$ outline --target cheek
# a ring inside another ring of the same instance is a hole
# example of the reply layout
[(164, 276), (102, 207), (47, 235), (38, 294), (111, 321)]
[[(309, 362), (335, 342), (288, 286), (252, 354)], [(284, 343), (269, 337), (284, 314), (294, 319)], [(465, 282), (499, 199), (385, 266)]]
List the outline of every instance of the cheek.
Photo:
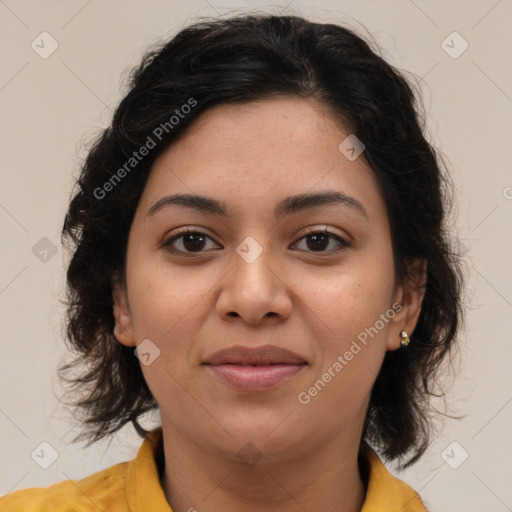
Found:
[(318, 341), (322, 346), (322, 358), (318, 372), (322, 382), (328, 381), (332, 393), (339, 394), (338, 399), (351, 401), (357, 397), (369, 391), (377, 375), (385, 353), (390, 324), (396, 313), (390, 302), (393, 292), (394, 276), (391, 257), (368, 259), (361, 257), (358, 264), (351, 267), (350, 273), (341, 273), (322, 285), (322, 292), (315, 294), (312, 308), (322, 321), (322, 335), (318, 336)]
[[(311, 376), (300, 390), (296, 398), (306, 416), (315, 417), (330, 417), (323, 426), (324, 433), (337, 431), (340, 425), (346, 424), (356, 417), (363, 421), (370, 393), (381, 366), (385, 354), (389, 323), (381, 319), (388, 309), (389, 303), (382, 289), (376, 289), (375, 282), (368, 281), (364, 283), (353, 283), (353, 287), (325, 289), (321, 299), (323, 307), (317, 308), (324, 324), (329, 327), (323, 329), (324, 334), (317, 338), (322, 356), (312, 368)], [(370, 288), (374, 294), (368, 293)]]
[[(394, 285), (394, 275), (389, 262), (367, 261), (360, 257), (358, 264), (351, 267), (349, 272), (341, 272), (337, 275), (330, 278), (328, 282), (322, 283), (321, 292), (314, 294), (315, 309), (319, 311), (327, 326), (331, 328), (331, 339), (336, 338), (345, 343), (350, 340), (357, 338), (360, 333), (373, 326), (390, 308)], [(387, 331), (379, 322), (379, 331)]]
[(148, 338), (163, 341), (172, 338), (177, 338), (176, 334), (180, 333), (182, 338), (186, 328), (190, 323), (192, 318), (200, 313), (204, 307), (202, 302), (214, 282), (207, 270), (201, 270), (197, 267), (176, 266), (169, 263), (163, 254), (141, 250), (134, 253), (131, 262), (127, 263), (128, 271), (128, 291), (132, 316), (133, 327), (139, 338)]

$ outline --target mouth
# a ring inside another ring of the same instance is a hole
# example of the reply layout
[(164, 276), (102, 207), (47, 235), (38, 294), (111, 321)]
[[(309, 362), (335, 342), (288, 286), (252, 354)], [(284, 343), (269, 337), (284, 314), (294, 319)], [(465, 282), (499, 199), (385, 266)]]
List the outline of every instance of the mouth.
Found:
[(234, 389), (241, 391), (255, 392), (269, 390), (291, 379), (309, 365), (303, 357), (289, 350), (275, 346), (268, 345), (255, 348), (240, 346), (233, 346), (215, 353), (203, 364), (218, 379), (225, 384)]

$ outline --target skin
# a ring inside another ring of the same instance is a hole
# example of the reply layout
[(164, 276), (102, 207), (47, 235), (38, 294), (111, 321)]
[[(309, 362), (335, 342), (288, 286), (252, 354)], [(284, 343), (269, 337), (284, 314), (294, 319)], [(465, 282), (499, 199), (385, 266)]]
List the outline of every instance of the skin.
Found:
[[(173, 512), (230, 510), (235, 511), (356, 511), (361, 509), (366, 491), (358, 469), (357, 454), (370, 393), (386, 351), (400, 349), (400, 331), (414, 332), (423, 297), (417, 281), (397, 283), (394, 271), (389, 222), (383, 197), (374, 175), (362, 157), (350, 162), (337, 147), (350, 133), (320, 105), (295, 97), (281, 97), (235, 105), (220, 105), (206, 111), (156, 161), (143, 192), (129, 234), (125, 280), (114, 287), (115, 334), (119, 342), (132, 348), (149, 338), (161, 352), (151, 364), (141, 366), (145, 378), (161, 409), (166, 464), (162, 485)], [(292, 379), (268, 391), (252, 393), (234, 390), (213, 376), (201, 362), (217, 351), (234, 345), (261, 346), (270, 343), (299, 353), (309, 364)], [(396, 302), (403, 307), (306, 406), (296, 398), (313, 385), (364, 330), (374, 324)], [(276, 220), (273, 207), (287, 196), (328, 190), (336, 190), (361, 202), (367, 215), (346, 204), (323, 205)], [(149, 209), (163, 197), (175, 193), (202, 194), (224, 202), (233, 214), (232, 219), (179, 206), (167, 206), (148, 216)], [(173, 241), (173, 247), (187, 254), (173, 254), (161, 244), (175, 235), (180, 227), (196, 228), (210, 238), (186, 246), (183, 237)], [(248, 264), (235, 250), (250, 235), (264, 250), (256, 260)], [(335, 234), (318, 245), (305, 234), (327, 230)], [(245, 463), (237, 452), (248, 444), (256, 455), (254, 463)], [(348, 240), (349, 246), (340, 245), (335, 236)]]

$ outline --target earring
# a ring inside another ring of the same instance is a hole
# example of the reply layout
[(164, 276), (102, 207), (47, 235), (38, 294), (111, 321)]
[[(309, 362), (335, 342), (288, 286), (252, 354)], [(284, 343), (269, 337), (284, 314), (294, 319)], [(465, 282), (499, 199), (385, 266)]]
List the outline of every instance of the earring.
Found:
[(410, 339), (406, 331), (402, 330), (400, 334), (401, 340), (401, 346), (404, 347), (408, 345), (410, 341)]

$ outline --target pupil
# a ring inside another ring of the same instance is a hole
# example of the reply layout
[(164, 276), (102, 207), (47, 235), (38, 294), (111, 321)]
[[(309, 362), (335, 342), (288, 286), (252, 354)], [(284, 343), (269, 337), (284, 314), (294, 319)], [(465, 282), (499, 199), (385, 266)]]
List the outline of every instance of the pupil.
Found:
[[(185, 235), (183, 240), (183, 244), (186, 249), (191, 251), (195, 250), (200, 249), (202, 248), (202, 244), (204, 244), (204, 238), (201, 234), (197, 233), (190, 233), (186, 235)], [(200, 240), (199, 244), (195, 243), (194, 242), (194, 238), (199, 239), (201, 239)]]
[[(308, 237), (308, 244), (308, 248), (313, 249), (325, 249), (328, 245), (328, 236), (325, 234), (313, 234)], [(313, 241), (312, 245), (309, 243), (312, 239)]]

